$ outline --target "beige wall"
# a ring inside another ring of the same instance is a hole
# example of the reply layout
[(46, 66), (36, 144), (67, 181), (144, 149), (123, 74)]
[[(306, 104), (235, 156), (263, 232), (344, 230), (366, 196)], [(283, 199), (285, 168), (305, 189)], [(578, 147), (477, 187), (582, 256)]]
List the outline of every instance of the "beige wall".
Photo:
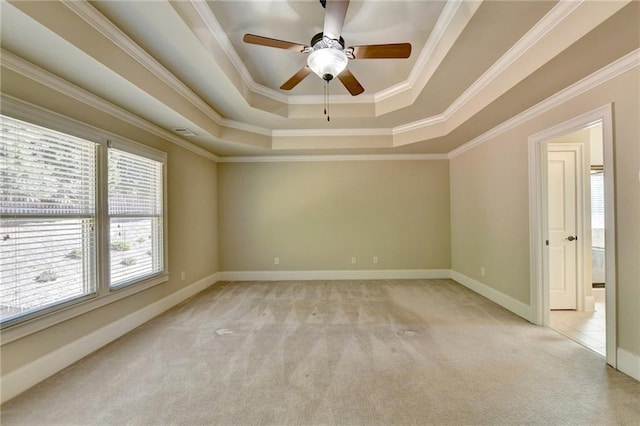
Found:
[[(453, 269), (523, 302), (529, 303), (529, 252), (527, 164), (527, 140), (528, 136), (610, 102), (614, 103), (617, 242), (618, 308), (618, 340), (620, 347), (640, 356), (640, 204), (640, 184), (639, 71), (635, 69), (448, 161), (397, 161), (216, 164), (137, 128), (3, 69), (1, 91), (168, 152), (169, 241), (170, 281), (2, 347), (2, 374), (6, 374), (219, 270)], [(380, 256), (378, 266), (371, 263), (372, 256)], [(282, 262), (276, 267), (272, 262), (276, 255)], [(487, 269), (484, 278), (479, 274), (481, 265)], [(188, 276), (184, 282), (179, 279), (181, 270)], [(359, 258), (355, 266), (350, 262), (352, 256)]]
[[(219, 197), (219, 239), (221, 269), (227, 271), (270, 270), (427, 269), (450, 269), (449, 199), (448, 160), (422, 161), (391, 161), (267, 163), (228, 163), (219, 165), (218, 185)], [(373, 256), (379, 256), (379, 264), (372, 264)], [(273, 257), (280, 257), (280, 265), (274, 265)], [(351, 257), (357, 257), (357, 264), (351, 264)]]
[[(479, 281), (525, 303), (530, 303), (529, 271), (528, 137), (532, 135), (609, 103), (613, 103), (617, 231), (616, 236), (617, 263), (618, 343), (620, 347), (640, 356), (640, 248), (640, 184), (638, 174), (640, 170), (640, 69), (636, 68), (571, 100), (452, 159), (450, 165), (451, 180), (452, 240), (452, 269)], [(480, 276), (480, 266), (486, 266), (486, 276)]]
[[(142, 292), (2, 346), (1, 370), (4, 375), (125, 316), (141, 309), (193, 283), (218, 271), (217, 224), (217, 167), (215, 163), (164, 140), (134, 127), (35, 83), (18, 76), (2, 68), (2, 88), (3, 92), (68, 116), (165, 151), (168, 155), (167, 175), (168, 179), (168, 215), (169, 281)], [(185, 271), (186, 278), (183, 282), (180, 278), (180, 271)]]

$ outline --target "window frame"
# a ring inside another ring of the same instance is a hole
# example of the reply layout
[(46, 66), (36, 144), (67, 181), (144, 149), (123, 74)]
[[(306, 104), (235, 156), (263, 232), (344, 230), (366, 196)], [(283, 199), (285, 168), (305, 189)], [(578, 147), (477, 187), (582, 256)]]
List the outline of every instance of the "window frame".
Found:
[[(103, 197), (104, 204), (99, 212), (103, 217), (104, 228), (106, 242), (104, 247), (107, 256), (103, 259), (99, 259), (99, 263), (103, 265), (106, 270), (103, 278), (106, 286), (111, 291), (115, 291), (153, 278), (166, 272), (168, 267), (167, 258), (167, 187), (166, 172), (167, 158), (166, 153), (162, 152), (141, 144), (119, 139), (109, 139), (106, 144), (106, 149), (104, 150), (105, 164), (105, 175), (102, 187), (104, 192)], [(163, 230), (162, 247), (163, 254), (162, 259), (162, 268), (161, 272), (146, 276), (141, 279), (135, 279), (116, 285), (111, 285), (110, 267), (111, 259), (110, 251), (108, 246), (110, 243), (110, 220), (113, 216), (109, 215), (108, 198), (108, 156), (108, 149), (114, 149), (145, 158), (161, 163), (162, 167), (162, 213), (161, 217)]]
[[(140, 292), (165, 282), (169, 281), (168, 258), (168, 215), (167, 154), (154, 148), (31, 104), (2, 95), (2, 115), (51, 130), (96, 143), (97, 170), (96, 175), (96, 228), (95, 232), (96, 290), (95, 294), (90, 294), (23, 315), (0, 325), (2, 336), (0, 346), (8, 343)], [(162, 271), (117, 287), (110, 287), (109, 232), (108, 199), (108, 148), (113, 148), (160, 162), (162, 166), (162, 250)]]

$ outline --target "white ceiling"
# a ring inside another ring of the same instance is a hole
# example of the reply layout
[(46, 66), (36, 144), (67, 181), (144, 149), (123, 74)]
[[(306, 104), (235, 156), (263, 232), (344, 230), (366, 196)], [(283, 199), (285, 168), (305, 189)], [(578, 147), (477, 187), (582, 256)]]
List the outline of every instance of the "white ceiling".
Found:
[[(627, 1), (592, 2), (570, 1), (350, 1), (342, 35), (347, 46), (407, 42), (413, 44), (410, 59), (362, 59), (349, 62), (349, 68), (366, 89), (363, 94), (353, 98), (337, 80), (330, 83), (331, 122), (323, 117), (322, 81), (312, 74), (289, 93), (278, 87), (306, 63), (306, 54), (242, 43), (242, 35), (249, 33), (305, 44), (322, 29), (324, 11), (318, 0), (241, 1), (119, 1), (27, 2), (2, 0), (2, 66), (26, 76), (85, 91), (85, 98), (95, 95), (166, 130), (185, 126), (199, 135), (188, 141), (221, 156), (248, 155), (366, 153), (444, 153), (467, 141), (466, 137), (527, 108), (548, 89), (534, 87), (535, 77), (554, 62), (570, 63), (591, 34), (616, 41), (619, 25), (607, 25), (610, 19), (625, 20), (623, 9), (638, 8)], [(603, 66), (596, 56), (578, 67), (558, 67), (558, 78), (570, 85), (592, 67)], [(481, 127), (473, 123), (486, 116)]]

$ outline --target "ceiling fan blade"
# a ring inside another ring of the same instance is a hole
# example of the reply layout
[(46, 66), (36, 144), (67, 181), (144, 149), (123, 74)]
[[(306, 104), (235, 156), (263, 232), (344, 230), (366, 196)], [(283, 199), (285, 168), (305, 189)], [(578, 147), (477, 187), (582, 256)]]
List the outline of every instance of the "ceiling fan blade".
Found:
[(392, 58), (407, 58), (410, 56), (412, 47), (410, 43), (399, 43), (395, 44), (366, 45), (362, 46), (352, 46), (354, 59)]
[(325, 7), (325, 14), (323, 34), (325, 36), (338, 41), (340, 38), (347, 11), (349, 4), (349, 0), (327, 0)]
[(296, 52), (301, 52), (305, 50), (306, 46), (301, 44), (281, 40), (250, 34), (245, 34), (242, 40), (246, 43), (264, 46), (277, 48), (298, 51)]
[(285, 90), (290, 90), (294, 88), (298, 84), (306, 77), (310, 74), (311, 70), (308, 66), (304, 66), (279, 88)]
[(349, 70), (345, 68), (338, 76), (339, 79), (351, 94), (353, 97), (360, 94), (365, 91), (363, 87), (355, 77)]

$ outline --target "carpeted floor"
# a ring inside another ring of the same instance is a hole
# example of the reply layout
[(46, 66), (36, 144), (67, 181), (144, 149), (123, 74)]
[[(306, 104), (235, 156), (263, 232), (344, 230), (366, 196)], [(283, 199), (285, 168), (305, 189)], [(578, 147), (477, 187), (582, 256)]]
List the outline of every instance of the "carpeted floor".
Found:
[(551, 330), (530, 324), (451, 280), (412, 280), (404, 281), (256, 282), (220, 283), (130, 333), (2, 406), (2, 424), (125, 425), (298, 425), (321, 424), (357, 425), (558, 424), (637, 425), (640, 418), (640, 383), (608, 367), (602, 357)]

